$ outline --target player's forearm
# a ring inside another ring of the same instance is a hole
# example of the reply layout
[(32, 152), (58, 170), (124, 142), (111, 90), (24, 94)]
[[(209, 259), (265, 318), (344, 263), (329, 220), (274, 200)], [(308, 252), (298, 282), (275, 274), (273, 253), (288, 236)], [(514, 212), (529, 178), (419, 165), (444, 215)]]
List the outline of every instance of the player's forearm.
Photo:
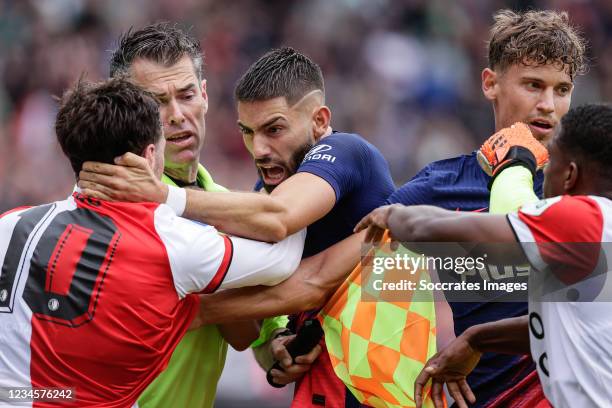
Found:
[(220, 323), (245, 320), (260, 319), (281, 314), (289, 314), (311, 309), (317, 306), (324, 295), (318, 287), (311, 287), (306, 283), (298, 282), (297, 278), (293, 277), (279, 285), (272, 287), (257, 286), (226, 290), (210, 295), (202, 295), (200, 305), (201, 318), (204, 324)]
[(277, 242), (285, 238), (288, 234), (285, 221), (287, 214), (287, 209), (279, 201), (267, 195), (254, 193), (222, 192), (211, 192), (192, 190), (187, 190), (187, 203), (183, 217), (203, 222), (214, 226), (219, 230), (229, 234), (267, 242)]
[(403, 207), (399, 206), (393, 208), (388, 219), (388, 226), (394, 239), (403, 242), (465, 242), (498, 243), (516, 243), (516, 239), (505, 217), (501, 215), (493, 215), (474, 213), (450, 211), (431, 206), (417, 206)]
[(486, 323), (470, 327), (463, 334), (471, 346), (480, 352), (492, 352), (512, 354), (530, 354), (528, 315), (518, 317), (505, 319), (499, 321)]
[(431, 206), (394, 206), (391, 210), (388, 219), (388, 224), (391, 234), (395, 240), (403, 242), (413, 242), (444, 241), (448, 235), (448, 228), (444, 228), (445, 223), (440, 221), (453, 216), (457, 216), (457, 213)]
[(269, 287), (248, 287), (223, 291), (210, 295), (201, 295), (201, 311), (200, 316), (205, 324), (226, 322), (240, 320), (260, 319), (271, 316), (295, 313), (320, 307), (353, 269), (360, 259), (360, 250), (363, 234), (355, 234), (320, 253), (302, 261), (297, 271), (288, 279), (277, 286)]
[(242, 351), (249, 347), (252, 342), (259, 336), (259, 325), (256, 320), (234, 323), (227, 323), (218, 326), (219, 331), (227, 343), (229, 343), (236, 351)]

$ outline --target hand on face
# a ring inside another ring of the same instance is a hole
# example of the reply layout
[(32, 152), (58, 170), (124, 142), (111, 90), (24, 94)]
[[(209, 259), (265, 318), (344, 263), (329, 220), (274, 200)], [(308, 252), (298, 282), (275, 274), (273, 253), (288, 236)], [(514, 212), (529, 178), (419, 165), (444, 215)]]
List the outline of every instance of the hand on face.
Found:
[(103, 200), (129, 202), (153, 202), (164, 203), (167, 197), (168, 187), (158, 179), (145, 158), (131, 153), (127, 153), (115, 160), (116, 165), (93, 162), (85, 162), (79, 175), (78, 185), (81, 189), (83, 194)]

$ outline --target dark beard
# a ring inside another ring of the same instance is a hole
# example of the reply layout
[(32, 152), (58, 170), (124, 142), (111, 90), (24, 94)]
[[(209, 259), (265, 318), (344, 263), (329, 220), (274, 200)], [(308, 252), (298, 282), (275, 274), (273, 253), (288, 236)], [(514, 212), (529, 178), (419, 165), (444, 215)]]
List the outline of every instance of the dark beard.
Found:
[[(315, 143), (309, 143), (304, 144), (297, 149), (292, 155), (289, 163), (282, 163), (283, 167), (287, 170), (288, 176), (289, 177), (295, 174), (307, 153), (311, 150)], [(258, 168), (258, 172), (262, 181), (264, 189), (268, 194), (272, 192), (278, 185), (269, 185), (263, 182), (263, 178)]]

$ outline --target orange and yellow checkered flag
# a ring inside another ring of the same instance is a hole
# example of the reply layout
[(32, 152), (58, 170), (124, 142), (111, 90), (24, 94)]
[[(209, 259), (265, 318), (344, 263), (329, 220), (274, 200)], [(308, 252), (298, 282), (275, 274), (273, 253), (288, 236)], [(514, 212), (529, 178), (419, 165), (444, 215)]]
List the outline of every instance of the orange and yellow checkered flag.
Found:
[[(387, 256), (394, 252), (389, 249), (390, 240), (386, 232), (380, 247), (372, 248), (321, 311), (319, 315), (325, 334), (326, 345), (336, 374), (346, 385), (360, 402), (376, 408), (414, 407), (414, 382), (427, 360), (436, 353), (435, 305), (433, 294), (419, 292), (419, 301), (412, 301), (411, 294), (405, 291), (400, 294), (384, 291), (372, 294), (371, 279), (380, 279), (380, 275), (369, 273), (374, 256)], [(387, 270), (384, 277), (385, 281), (411, 280), (417, 282), (422, 279), (430, 279), (426, 271), (418, 271), (411, 275), (405, 271)], [(424, 392), (423, 407), (433, 407), (429, 387)]]

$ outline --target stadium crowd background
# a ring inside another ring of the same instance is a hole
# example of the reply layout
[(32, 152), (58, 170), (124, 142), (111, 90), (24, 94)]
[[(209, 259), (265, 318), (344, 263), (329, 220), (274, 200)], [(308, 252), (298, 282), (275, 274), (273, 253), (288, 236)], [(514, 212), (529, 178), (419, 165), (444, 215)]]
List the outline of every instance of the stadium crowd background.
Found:
[[(312, 0), (308, 1), (260, 0), (117, 0), (97, 1), (75, 0), (0, 0), (0, 210), (64, 198), (75, 184), (72, 173), (58, 146), (52, 129), (57, 105), (54, 98), (84, 71), (90, 80), (108, 77), (108, 60), (118, 35), (130, 27), (158, 20), (178, 21), (200, 39), (205, 53), (204, 73), (208, 81), (209, 107), (203, 161), (218, 182), (233, 189), (252, 189), (256, 172), (238, 131), (232, 91), (236, 80), (256, 58), (272, 47), (288, 44), (313, 58), (322, 68), (326, 83), (327, 101), (333, 111), (332, 127), (349, 132), (357, 132), (376, 145), (388, 159), (396, 184), (404, 183), (428, 162), (472, 151), (493, 131), (493, 118), (489, 103), (483, 98), (480, 86), (480, 72), (485, 63), (485, 41), (493, 12), (501, 8), (549, 8), (567, 10), (573, 23), (581, 27), (589, 43), (590, 71), (578, 81), (572, 105), (612, 99), (612, 54), (605, 51), (612, 48), (612, 1), (606, 0), (513, 1), (461, 0)], [(261, 406), (287, 406), (287, 391), (272, 392), (258, 366), (236, 363), (236, 355), (229, 355), (218, 398), (220, 406), (229, 406), (238, 394), (273, 398)]]

